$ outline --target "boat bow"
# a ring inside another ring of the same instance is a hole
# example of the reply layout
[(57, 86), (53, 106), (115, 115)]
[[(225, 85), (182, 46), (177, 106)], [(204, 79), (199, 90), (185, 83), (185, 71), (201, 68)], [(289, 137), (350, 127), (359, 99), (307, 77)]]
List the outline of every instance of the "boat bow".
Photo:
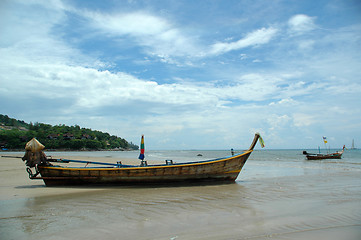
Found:
[(258, 140), (259, 140), (262, 148), (265, 146), (264, 142), (260, 134), (258, 133), (256, 133), (254, 137), (253, 141), (249, 149), (247, 150), (253, 150), (255, 146), (256, 145)]

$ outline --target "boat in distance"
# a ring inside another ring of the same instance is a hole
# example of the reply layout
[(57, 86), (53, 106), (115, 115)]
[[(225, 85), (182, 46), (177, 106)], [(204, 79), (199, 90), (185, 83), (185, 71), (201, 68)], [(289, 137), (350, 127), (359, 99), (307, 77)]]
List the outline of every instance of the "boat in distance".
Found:
[[(264, 143), (259, 133), (256, 133), (249, 149), (237, 154), (221, 158), (193, 162), (175, 163), (171, 160), (166, 160), (165, 164), (160, 164), (148, 165), (146, 161), (142, 160), (140, 165), (125, 165), (120, 162), (115, 163), (117, 164), (74, 160), (48, 158), (42, 151), (45, 147), (34, 138), (27, 143), (25, 156), (21, 159), (25, 160), (30, 179), (42, 179), (46, 186), (50, 186), (95, 184), (106, 185), (152, 184), (163, 183), (186, 182), (215, 181), (234, 182), (238, 176), (247, 160), (252, 152), (258, 140), (264, 148)], [(86, 163), (86, 167), (73, 167), (54, 165), (51, 162), (66, 163), (74, 162), (79, 163)], [(88, 164), (92, 164), (105, 165), (98, 167), (88, 167)], [(31, 168), (35, 168), (35, 173), (33, 174)]]
[(308, 153), (307, 151), (303, 151), (303, 154), (307, 156), (305, 157), (309, 160), (315, 160), (332, 159), (341, 159), (342, 155), (344, 152), (345, 147), (344, 145), (342, 151), (338, 152), (337, 150), (335, 153), (324, 154), (320, 154)]

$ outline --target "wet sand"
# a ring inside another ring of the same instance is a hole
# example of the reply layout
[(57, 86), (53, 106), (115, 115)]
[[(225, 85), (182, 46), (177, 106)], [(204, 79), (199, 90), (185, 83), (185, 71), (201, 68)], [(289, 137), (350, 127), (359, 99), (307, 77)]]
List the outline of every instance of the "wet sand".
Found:
[[(94, 188), (89, 188), (87, 187), (83, 188), (79, 187), (75, 188), (67, 188), (69, 187), (61, 188), (46, 188), (42, 180), (30, 180), (26, 171), (26, 167), (24, 162), (20, 159), (24, 154), (18, 154), (16, 155), (12, 155), (20, 158), (7, 158), (1, 157), (0, 160), (0, 170), (1, 174), (0, 179), (0, 200), (8, 200), (20, 198), (28, 198), (46, 196), (58, 195), (75, 193), (82, 192), (88, 192), (99, 191), (102, 189)], [(54, 158), (69, 159), (73, 159), (87, 161), (93, 161), (115, 163), (114, 159), (106, 158), (93, 158), (81, 156), (74, 156), (76, 157), (69, 156), (54, 156)], [(139, 161), (130, 159), (124, 159), (123, 157), (122, 162), (124, 164), (139, 164)], [(72, 163), (71, 167), (72, 166), (76, 166), (83, 167), (86, 165), (82, 163)], [(67, 165), (65, 164), (57, 164), (60, 165)]]
[[(7, 158), (0, 158), (0, 239), (173, 239), (345, 239), (361, 239), (361, 172), (359, 168), (331, 167), (324, 165), (317, 167), (312, 163), (307, 163), (295, 174), (272, 176), (255, 177), (254, 170), (258, 163), (249, 161), (234, 184), (200, 185), (138, 187), (46, 187), (41, 180), (30, 180), (21, 159)], [(114, 159), (100, 158), (95, 160), (114, 162)], [(121, 160), (127, 164), (139, 161)], [(289, 166), (287, 171), (292, 172), (293, 166)], [(76, 157), (81, 160), (87, 157)]]

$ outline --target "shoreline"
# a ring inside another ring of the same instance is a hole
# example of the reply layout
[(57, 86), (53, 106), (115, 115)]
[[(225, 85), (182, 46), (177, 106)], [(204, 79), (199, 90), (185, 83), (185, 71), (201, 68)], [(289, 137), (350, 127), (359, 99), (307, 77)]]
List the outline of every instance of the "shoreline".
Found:
[[(118, 152), (138, 151), (140, 150), (138, 149), (100, 149), (82, 149), (78, 150), (68, 149), (45, 149), (42, 151), (47, 152), (88, 152), (99, 152), (103, 151)], [(13, 152), (25, 152), (25, 149), (10, 149), (4, 150), (0, 149), (0, 153)]]
[[(42, 180), (33, 180), (29, 179), (25, 164), (20, 155), (12, 157), (0, 157), (0, 201), (20, 199), (28, 199), (36, 197), (43, 197), (59, 195), (101, 191), (106, 189), (109, 187), (99, 186), (72, 186), (46, 187)], [(59, 155), (54, 157), (61, 159), (67, 159), (72, 158), (78, 160), (88, 161), (90, 159), (107, 163), (114, 163), (115, 158), (99, 157), (75, 156), (67, 156), (63, 157)], [(121, 158), (122, 164), (133, 165), (139, 165), (139, 160), (127, 158)], [(84, 167), (84, 163), (72, 163), (72, 166)]]

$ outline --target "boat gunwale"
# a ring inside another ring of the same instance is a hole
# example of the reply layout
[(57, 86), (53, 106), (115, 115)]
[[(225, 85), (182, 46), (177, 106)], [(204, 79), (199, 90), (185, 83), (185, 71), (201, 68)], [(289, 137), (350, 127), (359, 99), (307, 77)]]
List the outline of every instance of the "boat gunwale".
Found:
[(233, 156), (228, 156), (220, 158), (212, 159), (201, 161), (191, 162), (179, 163), (175, 163), (167, 165), (168, 164), (149, 165), (145, 166), (129, 165), (119, 165), (119, 167), (115, 165), (112, 167), (80, 167), (56, 166), (38, 166), (39, 168), (48, 169), (55, 169), (60, 170), (58, 169), (80, 170), (84, 171), (89, 170), (101, 170), (105, 171), (116, 170), (123, 170), (144, 169), (165, 168), (177, 167), (181, 167), (194, 166), (203, 165), (211, 163), (215, 163), (219, 162), (226, 161), (236, 158), (241, 157), (250, 153), (254, 151), (252, 150), (246, 150), (242, 153), (240, 153)]
[(308, 154), (305, 156), (318, 157), (331, 156), (335, 156), (342, 155), (342, 153), (334, 153), (330, 154)]

